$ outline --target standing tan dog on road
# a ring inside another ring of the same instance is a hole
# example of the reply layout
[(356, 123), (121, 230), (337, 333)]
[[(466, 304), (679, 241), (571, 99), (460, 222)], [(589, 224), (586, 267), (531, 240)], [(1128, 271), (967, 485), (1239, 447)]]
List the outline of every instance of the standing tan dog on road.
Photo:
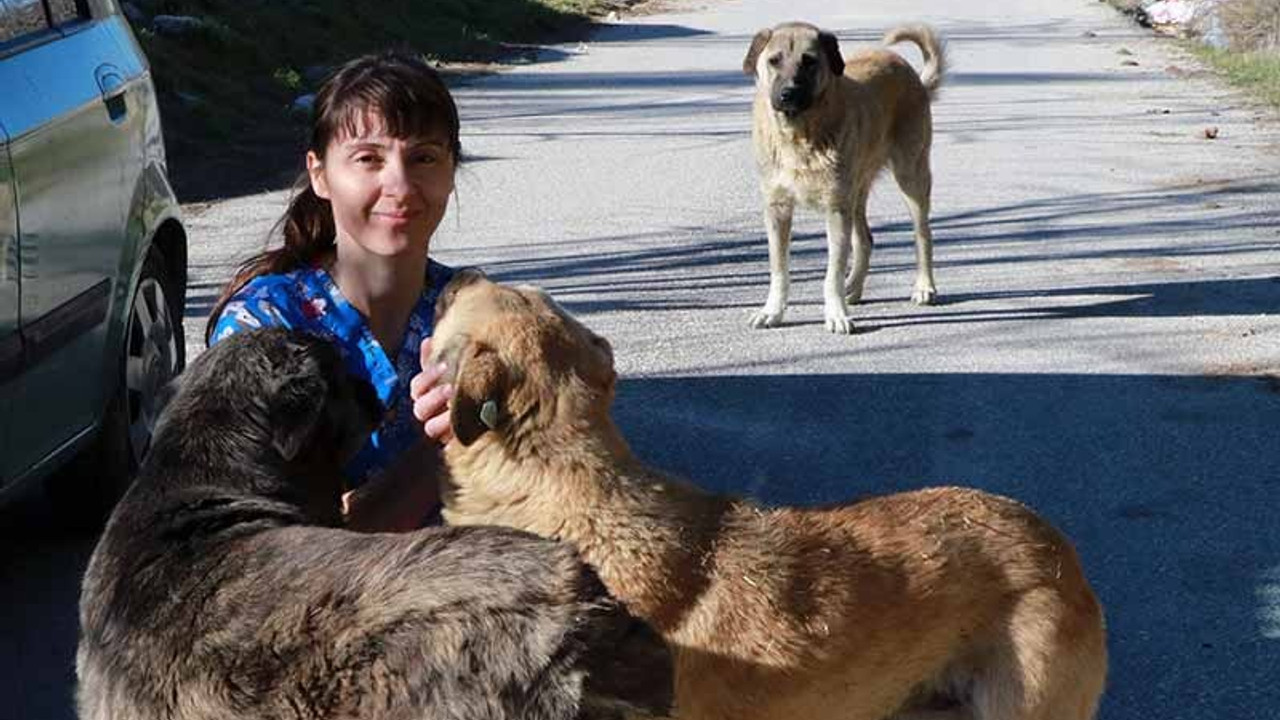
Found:
[[(828, 261), (823, 288), (826, 329), (844, 335), (853, 331), (846, 304), (859, 302), (863, 293), (873, 242), (865, 212), (873, 180), (888, 164), (907, 201), (914, 223), (917, 273), (912, 299), (916, 304), (933, 304), (937, 294), (932, 271), (932, 238), (929, 222), (931, 186), (930, 151), (932, 136), (931, 99), (943, 79), (944, 65), (942, 46), (933, 30), (923, 26), (898, 28), (886, 34), (885, 46), (909, 39), (921, 48), (925, 65), (919, 76), (902, 57), (886, 49), (867, 50), (845, 62), (834, 35), (806, 23), (786, 23), (757, 33), (744, 60), (744, 71), (756, 79), (752, 134), (764, 203), (770, 262), (770, 289), (765, 305), (751, 316), (750, 324), (758, 329), (781, 324), (789, 294), (789, 254), (794, 206), (797, 200), (826, 212)], [(854, 263), (845, 277), (851, 247)]]
[(437, 357), (455, 368), (454, 439), (444, 451), (451, 476), (444, 486), (445, 518), (452, 524), (502, 524), (573, 543), (615, 595), (662, 633), (675, 652), (675, 715), (682, 720), (867, 720), (924, 715), (985, 720), (1086, 720), (1094, 715), (1107, 669), (1102, 613), (1069, 540), (1030, 510), (1013, 500), (969, 489), (935, 488), (819, 508), (762, 508), (738, 498), (708, 494), (641, 463), (609, 417), (616, 376), (610, 346), (536, 290), (507, 288), (464, 274), (443, 295), (433, 341)]

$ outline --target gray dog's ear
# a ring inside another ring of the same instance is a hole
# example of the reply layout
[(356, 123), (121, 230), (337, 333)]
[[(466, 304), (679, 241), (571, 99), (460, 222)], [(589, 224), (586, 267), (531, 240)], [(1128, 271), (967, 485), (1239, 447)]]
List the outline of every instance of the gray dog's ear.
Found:
[(274, 447), (286, 461), (293, 461), (306, 446), (316, 431), (317, 426), (322, 419), (329, 388), (327, 382), (316, 373), (303, 372), (285, 377), (268, 400), (268, 421)]
[(755, 76), (758, 59), (760, 54), (768, 43), (772, 35), (772, 29), (762, 29), (754, 37), (743, 63), (743, 68), (744, 74)]
[(454, 381), (455, 392), (450, 415), (454, 436), (465, 446), (469, 445), (486, 432), (500, 427), (506, 416), (505, 404), (508, 385), (508, 372), (497, 352), (491, 347), (478, 343), (469, 343), (460, 354)]
[(838, 40), (834, 34), (829, 32), (824, 31), (819, 33), (819, 39), (820, 45), (825, 56), (829, 67), (832, 73), (838, 76), (843, 75), (844, 72), (845, 62), (840, 51)]

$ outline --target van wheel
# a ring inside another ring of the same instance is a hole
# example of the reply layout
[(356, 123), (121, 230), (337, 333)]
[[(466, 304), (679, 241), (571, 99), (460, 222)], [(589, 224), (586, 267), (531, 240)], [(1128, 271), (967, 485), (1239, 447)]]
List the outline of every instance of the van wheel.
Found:
[(50, 488), (57, 512), (71, 523), (83, 526), (100, 522), (127, 488), (147, 452), (170, 382), (185, 368), (185, 338), (180, 310), (181, 291), (167, 273), (162, 252), (154, 247), (148, 251), (129, 310), (120, 365), (121, 376), (105, 409), (100, 431), (91, 445)]
[(185, 368), (185, 337), (180, 309), (182, 305), (180, 291), (168, 276), (161, 251), (153, 247), (149, 252), (131, 306), (125, 341), (124, 375), (118, 396), (117, 421), (124, 424), (123, 432), (116, 439), (117, 445), (124, 445), (127, 452), (126, 476), (122, 485), (126, 486), (149, 448), (152, 435), (170, 383)]

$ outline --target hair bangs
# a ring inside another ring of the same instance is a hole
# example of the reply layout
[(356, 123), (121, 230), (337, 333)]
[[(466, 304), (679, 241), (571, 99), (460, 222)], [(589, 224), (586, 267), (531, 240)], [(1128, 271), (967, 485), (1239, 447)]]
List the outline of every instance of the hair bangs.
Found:
[(443, 136), (457, 160), (459, 120), (456, 107), (447, 89), (434, 74), (424, 75), (418, 67), (383, 65), (343, 79), (332, 86), (332, 92), (316, 107), (317, 115), (312, 149), (321, 153), (333, 140), (379, 134), (402, 139)]

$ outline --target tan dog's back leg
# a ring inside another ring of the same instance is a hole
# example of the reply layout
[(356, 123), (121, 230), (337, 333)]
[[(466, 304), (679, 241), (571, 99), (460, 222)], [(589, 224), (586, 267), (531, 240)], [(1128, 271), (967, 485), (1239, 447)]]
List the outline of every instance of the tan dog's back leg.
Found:
[(846, 302), (853, 304), (861, 302), (874, 244), (873, 237), (866, 215), (868, 198), (871, 184), (868, 179), (855, 194), (854, 204), (852, 244), (852, 263), (844, 284), (844, 291)]
[(917, 267), (917, 272), (911, 300), (919, 305), (929, 305), (935, 303), (937, 294), (932, 267), (933, 241), (929, 219), (932, 182), (928, 145), (913, 152), (894, 153), (891, 157), (891, 164), (894, 176), (904, 196), (913, 221)]
[(1096, 604), (1090, 601), (1083, 606), (1072, 606), (1057, 591), (1046, 588), (1031, 592), (1021, 598), (1009, 621), (1007, 642), (991, 651), (983, 668), (978, 669), (975, 677), (973, 697), (974, 716), (980, 720), (1092, 720), (1105, 681), (1106, 651)]

